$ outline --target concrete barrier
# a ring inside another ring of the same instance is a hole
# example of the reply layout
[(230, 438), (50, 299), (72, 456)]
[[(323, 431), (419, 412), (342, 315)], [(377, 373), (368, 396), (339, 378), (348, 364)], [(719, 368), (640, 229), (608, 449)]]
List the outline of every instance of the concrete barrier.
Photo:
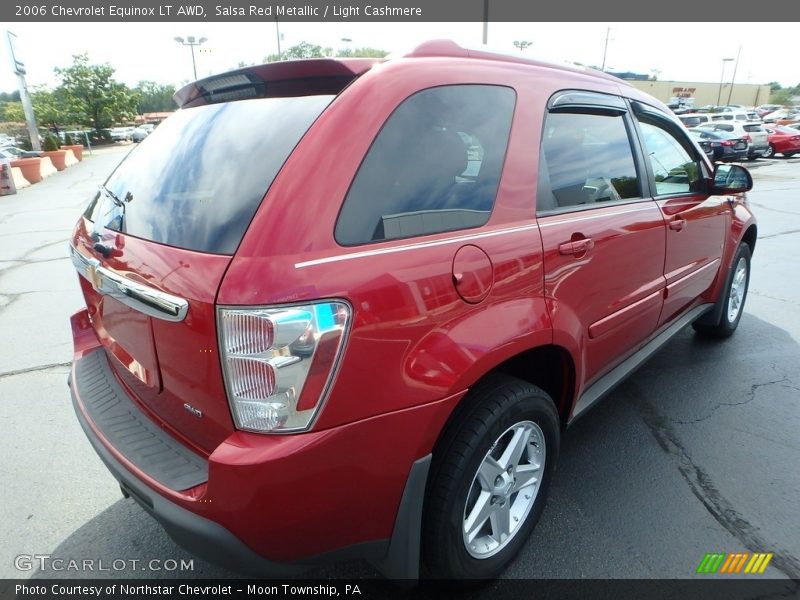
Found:
[(22, 171), (19, 167), (12, 167), (11, 170), (14, 183), (17, 189), (25, 188), (32, 184), (23, 176)]
[(45, 156), (41, 156), (41, 174), (43, 178), (46, 178), (57, 173), (58, 172), (49, 157)]
[(67, 168), (79, 162), (72, 149), (68, 147), (62, 147), (62, 150), (66, 150), (65, 159), (65, 164)]

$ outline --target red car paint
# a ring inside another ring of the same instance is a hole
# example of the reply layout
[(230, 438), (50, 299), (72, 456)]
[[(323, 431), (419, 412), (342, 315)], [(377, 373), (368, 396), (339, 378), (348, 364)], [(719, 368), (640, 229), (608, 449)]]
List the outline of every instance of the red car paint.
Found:
[[(107, 259), (97, 252), (86, 218), (79, 220), (71, 241), (77, 251), (117, 272), (189, 301), (188, 317), (178, 324), (151, 318), (95, 291), (85, 277), (80, 279), (88, 308), (74, 315), (75, 360), (103, 346), (120, 382), (139, 408), (170, 435), (208, 460), (208, 482), (190, 489), (174, 490), (161, 485), (117, 450), (90, 421), (89, 426), (117, 460), (151, 490), (195, 514), (222, 525), (258, 554), (275, 561), (300, 561), (344, 547), (390, 538), (412, 462), (431, 453), (449, 418), (470, 387), (500, 365), (532, 349), (557, 348), (563, 359), (558, 410), (567, 423), (582, 392), (692, 307), (718, 299), (734, 252), (755, 221), (741, 195), (711, 196), (702, 193), (591, 209), (591, 220), (575, 212), (535, 216), (540, 155), (535, 151), (543, 134), (543, 114), (549, 98), (562, 89), (591, 90), (637, 100), (668, 112), (659, 102), (613, 78), (578, 69), (570, 70), (431, 44), (410, 57), (376, 64), (328, 61), (330, 72), (353, 78), (303, 137), (275, 178), (233, 257), (178, 249), (107, 230), (103, 239), (115, 249)], [(434, 86), (478, 83), (511, 87), (516, 93), (516, 108), (496, 200), (488, 222), (481, 227), (348, 247), (337, 244), (333, 228), (356, 171), (387, 118), (409, 95)], [(215, 311), (217, 306), (263, 306), (330, 298), (345, 300), (353, 307), (352, 324), (331, 392), (309, 432), (286, 435), (259, 434), (235, 430), (223, 383)], [(282, 63), (260, 73), (264, 77), (319, 76), (319, 68), (312, 62)], [(182, 408), (185, 401), (203, 413), (201, 419)], [(582, 249), (564, 255), (564, 244), (582, 244)], [(193, 97), (191, 85), (177, 95), (184, 102)], [(714, 167), (699, 153), (710, 174)]]
[(796, 153), (800, 153), (800, 132), (791, 128), (780, 126), (770, 127), (765, 127), (769, 134), (769, 143), (774, 149), (775, 153), (787, 154), (792, 155)]

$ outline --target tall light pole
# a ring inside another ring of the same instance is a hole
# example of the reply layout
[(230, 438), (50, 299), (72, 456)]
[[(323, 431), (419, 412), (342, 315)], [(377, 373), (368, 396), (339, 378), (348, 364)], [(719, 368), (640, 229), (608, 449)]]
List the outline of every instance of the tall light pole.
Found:
[(18, 78), (20, 98), (23, 108), (32, 149), (37, 151), (41, 150), (41, 146), (34, 113), (28, 91), (25, 77), (26, 73), (25, 64), (16, 56), (13, 38), (18, 37), (10, 31), (6, 31), (6, 37), (8, 52), (12, 65), (12, 69)]
[(489, 11), (489, 0), (483, 0), (483, 34), (482, 41), (483, 45), (488, 45), (488, 33)]
[(278, 62), (282, 60), (281, 45), (281, 36), (279, 28), (279, 22), (277, 16), (275, 18), (276, 37), (277, 45)]
[(734, 66), (734, 71), (732, 77), (731, 86), (729, 90), (728, 98), (727, 103), (730, 104), (731, 100), (732, 91), (734, 84), (740, 56), (741, 52), (741, 46), (740, 44), (737, 54), (736, 60)]
[(201, 45), (207, 41), (207, 38), (203, 37), (197, 39), (193, 36), (187, 36), (185, 40), (181, 37), (177, 36), (173, 39), (182, 45), (189, 46), (191, 51), (194, 79), (197, 80), (196, 63), (195, 58), (194, 47)]
[(521, 51), (525, 51), (524, 50), (532, 45), (532, 42), (523, 40), (523, 41), (514, 40), (513, 45), (516, 47)]
[(724, 77), (725, 67), (726, 63), (735, 60), (732, 58), (722, 58), (722, 71), (720, 81), (719, 89), (718, 93), (717, 106), (719, 106), (721, 97), (721, 93)]
[(608, 27), (607, 30), (607, 34), (605, 40), (603, 59), (602, 61), (601, 70), (603, 72), (605, 72), (606, 59), (607, 55), (608, 44), (611, 38), (610, 37), (610, 27)]

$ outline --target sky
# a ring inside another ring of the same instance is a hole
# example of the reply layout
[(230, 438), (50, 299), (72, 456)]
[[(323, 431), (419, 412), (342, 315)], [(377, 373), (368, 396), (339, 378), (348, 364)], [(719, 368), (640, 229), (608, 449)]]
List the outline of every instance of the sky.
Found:
[[(602, 65), (607, 32), (609, 37), (606, 59), (606, 70), (656, 74), (658, 79), (694, 82), (730, 82), (736, 61), (723, 62), (723, 58), (739, 59), (734, 81), (742, 83), (767, 83), (776, 80), (784, 86), (800, 85), (800, 65), (797, 46), (800, 30), (797, 23), (489, 23), (489, 49), (511, 54), (520, 52), (512, 42), (527, 41), (532, 44), (521, 53), (525, 56), (557, 62), (578, 62), (588, 65)], [(16, 36), (17, 53), (26, 65), (28, 86), (58, 85), (53, 68), (70, 66), (73, 54), (88, 52), (91, 63), (109, 63), (116, 69), (115, 78), (132, 87), (144, 79), (178, 86), (193, 79), (190, 49), (174, 42), (174, 36), (208, 38), (196, 55), (198, 77), (224, 72), (242, 63), (261, 63), (267, 55), (277, 52), (276, 22), (268, 20), (255, 23), (15, 23), (9, 27)], [(372, 46), (401, 55), (427, 39), (449, 38), (462, 45), (478, 48), (482, 42), (483, 23), (280, 23), (282, 50), (303, 41), (335, 48)], [(13, 92), (17, 87), (4, 39), (0, 56), (0, 91)]]

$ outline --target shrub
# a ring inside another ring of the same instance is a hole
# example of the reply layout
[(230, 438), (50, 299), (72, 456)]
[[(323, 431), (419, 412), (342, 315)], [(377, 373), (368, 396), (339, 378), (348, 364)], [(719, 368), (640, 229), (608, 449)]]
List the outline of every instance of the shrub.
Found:
[(74, 141), (71, 135), (67, 132), (64, 137), (64, 145), (74, 145)]
[(58, 143), (55, 137), (51, 135), (47, 135), (44, 140), (43, 149), (45, 151), (54, 151), (59, 149)]

